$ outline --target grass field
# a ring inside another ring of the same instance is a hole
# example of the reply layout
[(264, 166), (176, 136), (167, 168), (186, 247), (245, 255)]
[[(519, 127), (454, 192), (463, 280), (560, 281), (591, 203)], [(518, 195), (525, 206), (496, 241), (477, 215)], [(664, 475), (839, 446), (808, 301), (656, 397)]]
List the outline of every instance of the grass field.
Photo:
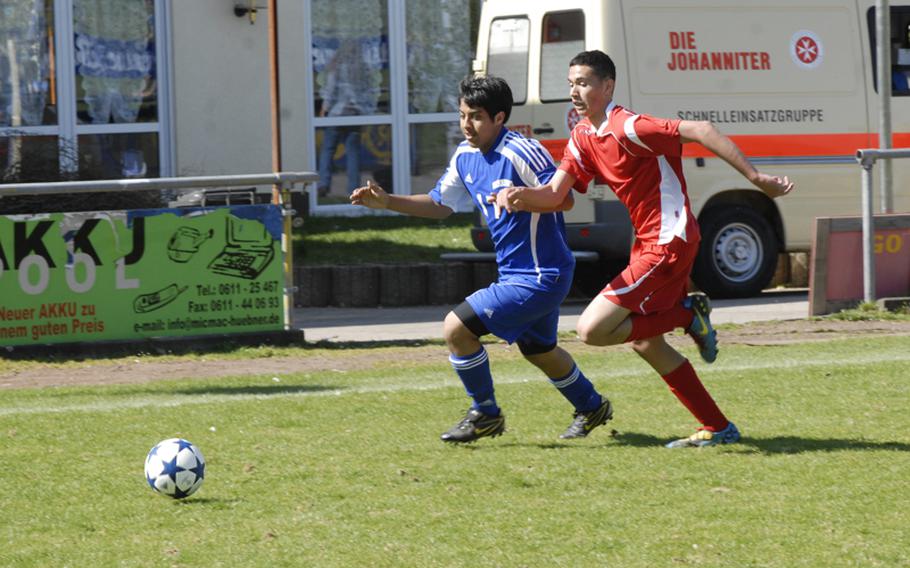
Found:
[[(512, 350), (495, 343), (488, 347), (509, 429), (503, 437), (458, 447), (443, 446), (437, 436), (459, 418), (468, 402), (445, 360), (415, 361), (405, 356), (378, 369), (332, 370), (332, 358), (353, 355), (317, 349), (290, 350), (300, 357), (326, 357), (325, 370), (318, 373), (187, 379), (122, 386), (3, 390), (0, 399), (0, 566), (588, 566), (633, 567), (696, 566), (751, 567), (908, 566), (910, 428), (907, 336), (883, 336), (771, 346), (730, 345), (714, 366), (695, 363), (707, 385), (746, 436), (741, 444), (700, 450), (666, 450), (662, 443), (693, 430), (693, 421), (656, 377), (630, 352), (571, 346), (581, 367), (615, 403), (615, 420), (586, 439), (568, 442), (556, 438), (572, 419), (567, 403)], [(145, 454), (159, 439), (181, 435), (197, 444), (208, 460), (206, 482), (197, 494), (182, 502), (153, 494), (142, 477)]]
[(323, 217), (308, 217), (300, 235), (295, 238), (295, 261), (310, 265), (333, 264), (439, 262), (439, 255), (448, 252), (477, 252), (471, 241), (470, 229), (473, 224), (473, 214), (455, 214), (444, 220), (438, 220), (401, 216)]

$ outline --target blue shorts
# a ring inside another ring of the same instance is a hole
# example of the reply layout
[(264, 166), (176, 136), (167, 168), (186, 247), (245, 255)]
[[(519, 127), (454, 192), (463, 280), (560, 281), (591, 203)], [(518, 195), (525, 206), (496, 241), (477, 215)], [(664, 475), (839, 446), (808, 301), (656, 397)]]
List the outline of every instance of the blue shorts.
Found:
[(571, 275), (557, 276), (540, 275), (540, 282), (537, 276), (512, 275), (502, 277), (499, 281), (468, 296), (466, 300), (480, 319), (491, 333), (510, 343), (520, 340), (527, 343), (546, 345), (556, 344), (559, 308), (569, 291), (572, 282)]

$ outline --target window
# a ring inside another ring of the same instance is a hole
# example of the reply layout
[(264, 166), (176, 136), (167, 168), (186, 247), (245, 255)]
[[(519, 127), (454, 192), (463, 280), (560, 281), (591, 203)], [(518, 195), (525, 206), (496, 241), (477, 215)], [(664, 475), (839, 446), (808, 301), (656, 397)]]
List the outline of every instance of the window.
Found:
[[(891, 75), (892, 95), (897, 97), (910, 96), (910, 6), (896, 6), (890, 8), (891, 60)], [(877, 56), (876, 19), (875, 8), (870, 8), (867, 13), (872, 61), (871, 67), (874, 87), (878, 92), (877, 65)]]
[(159, 77), (162, 52), (159, 24), (164, 21), (165, 0), (73, 0), (69, 3), (50, 0), (3, 0), (0, 4), (0, 148), (0, 182), (31, 182), (64, 179), (114, 179), (132, 177), (158, 177), (167, 166), (167, 152), (162, 148), (166, 121), (161, 93), (166, 92)]
[[(452, 152), (463, 138), (458, 126), (458, 83), (471, 72), (471, 62), (475, 54), (482, 0), (310, 0), (306, 5), (311, 58), (308, 82), (313, 91), (312, 148), (309, 159), (319, 175), (316, 192), (310, 192), (310, 206), (321, 214), (365, 214), (367, 209), (350, 207), (350, 191), (371, 179), (393, 194), (426, 193), (444, 172)], [(528, 41), (526, 23), (524, 45), (526, 62)]]
[(578, 9), (574, 11), (547, 13), (543, 19), (541, 57), (540, 82), (539, 89), (541, 102), (547, 102), (569, 100), (569, 90), (565, 82), (569, 61), (585, 48), (584, 13)]
[(75, 0), (73, 5), (76, 101), (78, 124), (118, 124), (144, 122), (157, 122), (155, 9), (153, 0), (134, 0), (114, 3), (109, 0)]
[(476, 0), (406, 0), (406, 22), (408, 134), (408, 161), (411, 193), (423, 193), (432, 188), (445, 171), (452, 154), (464, 137), (460, 130), (457, 117), (459, 82), (471, 73), (471, 61), (475, 53), (481, 6), (481, 2)]
[(318, 192), (319, 205), (348, 204), (350, 193), (371, 178), (389, 191), (391, 140), (391, 79), (389, 55), (389, 12), (387, 0), (315, 0), (312, 4), (312, 72), (315, 96), (314, 103), (317, 148)]
[(529, 20), (525, 17), (496, 19), (492, 22), (490, 32), (487, 62), (487, 72), (491, 75), (500, 76), (508, 82), (512, 90), (515, 104), (523, 104), (527, 98), (528, 68), (530, 29)]
[(56, 57), (53, 41), (54, 17), (52, 1), (20, 1), (4, 1), (0, 6), (0, 127), (26, 127), (56, 124), (57, 96), (53, 67)]
[(408, 81), (408, 112), (422, 114), (448, 112), (458, 112), (458, 84), (470, 71), (476, 44), (476, 24), (479, 19), (480, 5), (479, 1), (449, 0), (408, 0), (406, 14), (406, 49)]

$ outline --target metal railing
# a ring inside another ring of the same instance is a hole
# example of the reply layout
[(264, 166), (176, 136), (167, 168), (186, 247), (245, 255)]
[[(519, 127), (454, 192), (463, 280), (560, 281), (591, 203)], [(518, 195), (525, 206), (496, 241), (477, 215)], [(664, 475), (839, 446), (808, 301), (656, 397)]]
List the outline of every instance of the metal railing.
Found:
[(284, 227), (281, 244), (284, 261), (285, 284), (284, 289), (284, 326), (286, 330), (292, 329), (293, 323), (293, 263), (291, 241), (291, 205), (289, 195), (296, 185), (302, 185), (318, 182), (317, 172), (279, 172), (277, 173), (209, 176), (79, 181), (68, 182), (26, 183), (0, 185), (0, 198), (11, 196), (69, 194), (78, 193), (192, 189), (271, 185), (278, 195), (279, 203), (284, 209)]
[(158, 190), (246, 186), (253, 185), (275, 185), (283, 189), (289, 189), (298, 184), (314, 183), (318, 181), (318, 174), (314, 172), (282, 172), (278, 173), (211, 176), (131, 179), (9, 184), (0, 185), (0, 197), (19, 195), (30, 195), (101, 192)]
[[(864, 302), (872, 302), (876, 301), (875, 292), (874, 227), (873, 206), (873, 178), (872, 169), (878, 159), (887, 160), (903, 158), (910, 158), (910, 149), (861, 149), (856, 151), (856, 159), (863, 169), (862, 180), (862, 229), (863, 251), (863, 278)], [(888, 207), (884, 201), (881, 206)]]

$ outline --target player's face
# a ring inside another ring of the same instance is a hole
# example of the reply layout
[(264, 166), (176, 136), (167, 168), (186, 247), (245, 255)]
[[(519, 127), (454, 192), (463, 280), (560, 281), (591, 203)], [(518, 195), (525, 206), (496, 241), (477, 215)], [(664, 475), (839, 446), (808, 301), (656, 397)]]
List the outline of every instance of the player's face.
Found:
[(491, 118), (485, 108), (471, 108), (461, 99), (459, 107), (460, 126), (466, 140), (470, 145), (479, 149), (483, 152), (488, 151), (498, 136), (504, 120), (504, 112), (497, 113), (496, 117)]
[(614, 79), (603, 79), (598, 76), (591, 67), (584, 65), (576, 65), (569, 68), (568, 81), (570, 88), (570, 95), (572, 103), (579, 115), (589, 118), (596, 126), (603, 118), (605, 110), (612, 99), (615, 83)]

